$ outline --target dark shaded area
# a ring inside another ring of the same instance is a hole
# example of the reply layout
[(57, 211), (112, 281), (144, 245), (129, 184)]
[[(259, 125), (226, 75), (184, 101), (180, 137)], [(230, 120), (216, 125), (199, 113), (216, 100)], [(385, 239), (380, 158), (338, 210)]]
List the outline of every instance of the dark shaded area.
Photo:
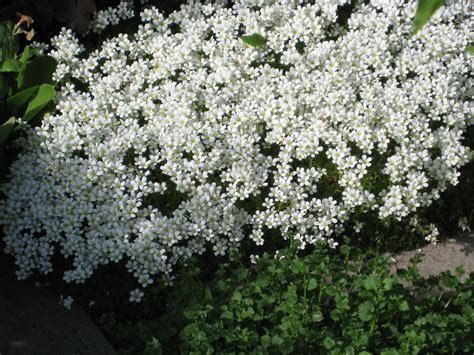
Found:
[(64, 26), (72, 29), (77, 33), (82, 34), (86, 32), (91, 18), (94, 11), (104, 9), (110, 6), (116, 6), (120, 0), (7, 0), (1, 2), (0, 9), (0, 20), (9, 20), (15, 23), (18, 19), (17, 12), (30, 16), (34, 19), (36, 35), (35, 40), (46, 42), (53, 36)]
[(92, 321), (77, 305), (73, 305), (70, 311), (59, 305), (59, 294), (45, 284), (36, 284), (32, 281), (17, 281), (13, 271), (13, 259), (0, 252), (0, 301), (0, 353), (5, 355), (24, 354), (36, 354), (40, 355), (53, 354), (115, 354), (114, 350), (101, 333), (97, 327)]

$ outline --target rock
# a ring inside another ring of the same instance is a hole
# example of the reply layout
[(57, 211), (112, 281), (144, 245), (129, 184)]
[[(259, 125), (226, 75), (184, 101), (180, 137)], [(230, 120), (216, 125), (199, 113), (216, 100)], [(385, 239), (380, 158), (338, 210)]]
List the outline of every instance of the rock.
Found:
[(441, 242), (435, 245), (430, 244), (416, 251), (408, 251), (393, 255), (392, 256), (395, 260), (391, 265), (392, 273), (399, 269), (406, 269), (409, 264), (409, 260), (419, 253), (423, 254), (422, 260), (418, 265), (421, 276), (426, 277), (439, 274), (445, 271), (455, 272), (456, 267), (463, 265), (465, 272), (461, 280), (465, 280), (468, 275), (474, 271), (474, 233), (467, 233), (456, 238), (450, 239), (446, 242)]

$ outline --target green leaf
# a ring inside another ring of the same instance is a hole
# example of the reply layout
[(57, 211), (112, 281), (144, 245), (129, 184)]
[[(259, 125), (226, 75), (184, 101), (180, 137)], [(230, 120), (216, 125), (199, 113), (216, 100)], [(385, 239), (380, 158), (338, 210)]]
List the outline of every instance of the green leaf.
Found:
[(299, 273), (305, 273), (308, 271), (306, 265), (302, 261), (298, 259), (294, 259), (290, 265), (290, 270), (294, 273), (298, 274)]
[(4, 144), (8, 137), (16, 122), (16, 121), (15, 117), (10, 117), (10, 119), (9, 119), (0, 126), (0, 144)]
[(467, 51), (472, 54), (474, 54), (474, 46), (472, 45), (468, 45), (467, 47)]
[(398, 310), (405, 312), (403, 311), (408, 311), (409, 309), (409, 305), (407, 301), (402, 301), (404, 302), (401, 302), (398, 308), (400, 309)]
[(455, 288), (458, 283), (456, 279), (450, 275), (446, 275), (441, 281), (441, 283), (444, 287), (449, 288)]
[(233, 313), (230, 311), (226, 311), (222, 313), (220, 317), (222, 319), (227, 319), (232, 320), (233, 318)]
[(4, 61), (0, 70), (2, 72), (17, 72), (19, 71), (21, 67), (21, 63), (18, 60), (14, 59), (9, 59), (5, 61)]
[(319, 322), (323, 320), (324, 318), (323, 314), (318, 310), (316, 311), (312, 314), (312, 318), (313, 322)]
[(379, 280), (378, 279), (375, 275), (370, 275), (365, 279), (363, 284), (365, 289), (370, 290), (376, 290), (378, 287)]
[(161, 343), (154, 337), (153, 336), (152, 340), (147, 343), (144, 351), (144, 355), (155, 355), (162, 354), (162, 350)]
[(21, 87), (18, 88), (21, 89), (37, 85), (46, 84), (53, 84), (52, 75), (56, 68), (57, 64), (56, 60), (49, 56), (38, 56), (29, 63), (27, 64), (23, 74), (22, 83)]
[(5, 98), (8, 94), (9, 86), (7, 78), (2, 74), (0, 72), (0, 99), (1, 99)]
[(9, 30), (6, 21), (1, 21), (0, 24), (0, 47), (3, 47), (4, 42), (6, 41), (9, 33)]
[(386, 350), (385, 350), (381, 352), (381, 355), (398, 355), (401, 353), (397, 352), (399, 351), (393, 348), (391, 348)]
[(314, 290), (317, 286), (317, 282), (315, 278), (311, 278), (308, 282), (307, 289), (309, 291)]
[(365, 302), (361, 304), (360, 304), (358, 308), (358, 312), (359, 318), (363, 321), (368, 321), (372, 318), (372, 314), (374, 310), (374, 306), (369, 302)]
[(260, 338), (261, 344), (264, 348), (268, 348), (269, 347), (271, 343), (271, 339), (269, 335), (267, 334), (265, 335), (264, 335)]
[(445, 0), (419, 0), (415, 17), (414, 24), (414, 29), (413, 33), (417, 32), (428, 22), (433, 15), (441, 6), (445, 5)]
[(333, 349), (336, 344), (334, 340), (330, 337), (328, 336), (324, 339), (323, 344), (326, 349)]
[(387, 277), (383, 279), (383, 283), (385, 291), (386, 290), (390, 290), (396, 282), (396, 279), (392, 277)]
[(266, 39), (262, 36), (259, 34), (256, 33), (249, 36), (241, 36), (241, 40), (245, 43), (251, 46), (264, 46), (266, 43)]
[(15, 55), (19, 49), (19, 41), (18, 36), (11, 36), (11, 29), (14, 24), (9, 21), (2, 21), (0, 24), (0, 48), (2, 56), (0, 59), (4, 61), (8, 59), (14, 59)]
[(38, 88), (38, 86), (34, 86), (19, 92), (16, 94), (12, 96), (7, 99), (7, 103), (10, 107), (14, 107), (18, 108), (22, 106), (27, 102), (29, 98), (35, 94)]
[(272, 344), (275, 345), (279, 345), (283, 344), (283, 339), (277, 335), (274, 335), (272, 338)]
[(29, 121), (44, 108), (45, 108), (47, 104), (51, 101), (56, 93), (54, 87), (48, 84), (44, 84), (39, 87), (39, 89), (35, 97), (29, 102), (28, 106), (24, 115), (24, 119), (27, 123)]
[(17, 79), (17, 84), (19, 88), (23, 87), (24, 77), (25, 72), (30, 52), (30, 47), (26, 46), (24, 49), (20, 59), (21, 65), (21, 66)]
[(242, 267), (239, 267), (239, 268), (235, 270), (234, 275), (233, 275), (236, 282), (240, 282), (246, 279), (248, 274), (248, 270)]

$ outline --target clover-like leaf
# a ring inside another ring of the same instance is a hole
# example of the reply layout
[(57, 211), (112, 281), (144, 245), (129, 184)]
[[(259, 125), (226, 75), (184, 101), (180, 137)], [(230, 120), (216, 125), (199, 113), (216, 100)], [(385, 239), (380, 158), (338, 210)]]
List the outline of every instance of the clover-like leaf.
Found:
[(373, 314), (374, 308), (373, 304), (369, 302), (364, 302), (360, 304), (358, 308), (358, 312), (359, 318), (363, 321), (368, 321), (372, 318)]
[(409, 309), (409, 305), (407, 301), (402, 301), (399, 306), (398, 309), (403, 312), (408, 311)]
[(315, 278), (311, 278), (308, 282), (307, 289), (309, 291), (314, 290), (317, 286), (317, 282)]

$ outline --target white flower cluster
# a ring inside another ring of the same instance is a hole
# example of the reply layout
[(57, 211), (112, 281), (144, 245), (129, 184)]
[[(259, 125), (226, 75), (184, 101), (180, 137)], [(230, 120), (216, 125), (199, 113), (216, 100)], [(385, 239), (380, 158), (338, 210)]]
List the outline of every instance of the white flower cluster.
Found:
[(133, 0), (122, 0), (116, 8), (110, 7), (104, 10), (96, 11), (92, 20), (89, 27), (89, 30), (95, 33), (99, 33), (103, 31), (107, 26), (112, 25), (110, 26), (116, 25), (122, 20), (131, 19), (135, 14), (133, 7)]
[[(339, 9), (350, 1), (240, 0), (233, 5), (191, 2), (167, 18), (153, 7), (141, 12), (143, 22), (135, 36), (121, 35), (105, 41), (101, 48), (79, 60), (80, 44), (66, 30), (53, 43), (60, 47), (51, 53), (60, 61), (56, 78), (63, 82), (55, 114), (45, 117), (41, 127), (28, 133), (23, 152), (12, 166), (11, 181), (1, 188), (8, 198), (0, 206), (0, 223), (4, 225), (6, 251), (16, 256), (20, 279), (37, 269), (44, 273), (52, 271), (52, 255), (57, 252), (71, 258), (73, 267), (64, 274), (65, 281), (84, 282), (100, 265), (123, 260), (143, 288), (151, 284), (157, 275), (170, 275), (176, 262), (211, 249), (218, 256), (238, 247), (245, 237), (263, 245), (268, 231), (299, 240), (302, 246), (323, 239), (336, 246), (331, 237), (346, 228), (357, 211), (373, 211), (381, 218), (412, 218), (420, 207), (426, 206), (451, 184), (456, 184), (461, 166), (467, 162), (469, 150), (462, 144), (472, 107), (468, 93), (473, 60), (465, 50), (470, 39), (468, 6), (459, 1), (448, 5), (425, 29), (410, 37), (416, 2), (401, 0), (374, 0), (369, 4), (359, 1), (347, 22), (337, 22)], [(242, 42), (241, 36), (256, 33), (266, 38), (266, 45), (253, 47)], [(139, 301), (143, 295), (138, 289), (129, 294), (132, 301)], [(363, 221), (354, 221), (356, 233), (365, 228)]]

